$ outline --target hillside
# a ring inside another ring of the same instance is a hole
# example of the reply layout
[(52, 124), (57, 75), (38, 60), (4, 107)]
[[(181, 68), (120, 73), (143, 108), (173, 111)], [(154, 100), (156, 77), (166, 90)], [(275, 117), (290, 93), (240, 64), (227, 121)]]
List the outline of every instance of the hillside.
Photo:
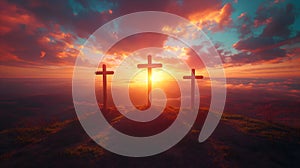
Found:
[[(264, 167), (296, 167), (299, 162), (300, 156), (300, 130), (255, 119), (245, 117), (241, 115), (224, 114), (219, 125), (211, 137), (205, 143), (198, 143), (197, 138), (199, 134), (199, 126), (195, 125), (188, 135), (178, 144), (167, 151), (155, 156), (143, 158), (132, 158), (120, 156), (107, 151), (96, 144), (90, 139), (84, 131), (76, 118), (63, 121), (54, 122), (50, 124), (42, 126), (36, 126), (25, 128), (12, 128), (0, 131), (0, 167), (9, 167), (14, 166), (21, 167), (62, 167), (71, 166), (75, 167), (98, 166), (122, 167), (127, 166), (168, 167), (173, 166), (197, 167), (201, 166), (208, 167), (251, 167), (255, 166)], [(116, 125), (123, 119), (119, 117), (114, 122)], [(197, 122), (202, 120), (198, 118)]]

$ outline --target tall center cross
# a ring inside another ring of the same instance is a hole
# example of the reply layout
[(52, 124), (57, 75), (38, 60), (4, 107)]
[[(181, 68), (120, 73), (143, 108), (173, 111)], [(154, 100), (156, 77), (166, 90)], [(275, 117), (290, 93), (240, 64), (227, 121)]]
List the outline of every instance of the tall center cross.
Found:
[(114, 71), (108, 71), (106, 70), (106, 66), (104, 63), (102, 66), (102, 71), (96, 71), (95, 74), (98, 75), (103, 75), (103, 111), (106, 111), (107, 105), (107, 75), (111, 75), (114, 74)]
[(152, 63), (152, 56), (150, 55), (148, 55), (148, 63), (146, 64), (138, 64), (137, 67), (140, 68), (147, 68), (148, 70), (148, 94), (147, 92), (148, 100), (148, 105), (146, 106), (150, 107), (151, 103), (150, 92), (151, 94), (152, 86), (152, 68), (161, 68), (162, 66), (162, 64), (158, 63)]
[(191, 76), (183, 76), (183, 79), (191, 79), (191, 109), (194, 110), (195, 92), (195, 79), (203, 79), (203, 76), (196, 76), (195, 73), (195, 69), (192, 69), (191, 74)]

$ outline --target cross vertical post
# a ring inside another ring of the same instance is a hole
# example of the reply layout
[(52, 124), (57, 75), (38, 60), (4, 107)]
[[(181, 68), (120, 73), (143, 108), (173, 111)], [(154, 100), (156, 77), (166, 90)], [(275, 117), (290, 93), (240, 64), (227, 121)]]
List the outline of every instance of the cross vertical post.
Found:
[(148, 55), (148, 63), (146, 64), (138, 64), (137, 67), (140, 68), (147, 68), (148, 70), (148, 93), (147, 91), (148, 102), (147, 106), (150, 107), (151, 105), (151, 99), (150, 95), (152, 88), (152, 68), (161, 68), (162, 66), (162, 64), (158, 63), (152, 63), (152, 56), (150, 55)]
[(191, 109), (194, 110), (195, 92), (195, 79), (203, 79), (203, 78), (202, 74), (201, 76), (196, 76), (195, 73), (195, 69), (192, 69), (191, 74), (191, 76), (183, 76), (183, 79), (191, 79)]
[[(150, 99), (151, 102), (150, 92), (151, 94), (152, 88), (152, 68), (150, 67), (148, 67), (148, 94), (147, 94), (149, 99)], [(150, 64), (151, 66), (152, 62), (152, 58), (150, 54), (148, 57), (148, 64)], [(150, 102), (148, 102), (149, 107), (150, 106)]]
[(106, 66), (104, 63), (102, 66), (102, 71), (96, 71), (95, 74), (98, 75), (102, 75), (103, 77), (103, 111), (106, 111), (107, 105), (107, 75), (111, 75), (114, 74), (114, 71), (108, 71), (106, 70)]

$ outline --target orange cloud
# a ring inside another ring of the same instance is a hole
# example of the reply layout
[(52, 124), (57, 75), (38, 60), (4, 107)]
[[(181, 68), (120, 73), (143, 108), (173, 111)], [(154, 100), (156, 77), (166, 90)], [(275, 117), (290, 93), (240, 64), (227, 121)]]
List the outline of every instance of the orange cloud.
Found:
[[(58, 24), (56, 24), (51, 32), (49, 32), (45, 35), (41, 37), (40, 36), (39, 43), (40, 45), (46, 47), (44, 48), (49, 48), (52, 50), (56, 51), (55, 56), (56, 57), (61, 59), (71, 57), (71, 58), (75, 58), (78, 54), (80, 49), (82, 46), (78, 44), (78, 45), (73, 42), (76, 40), (76, 37), (70, 33), (61, 32), (60, 27)], [(42, 53), (41, 56), (42, 58)]]
[(21, 25), (25, 25), (25, 29), (24, 27), (23, 30), (30, 34), (34, 33), (34, 30), (39, 27), (43, 27), (42, 23), (38, 21), (36, 17), (27, 11), (18, 7), (14, 4), (10, 4), (4, 1), (0, 1), (0, 6), (3, 6), (5, 10), (0, 10), (0, 23), (1, 21), (0, 30), (0, 35), (3, 35), (11, 32), (14, 30), (18, 29), (22, 29)]
[(273, 18), (271, 17), (268, 18), (262, 21), (256, 19), (255, 21), (254, 19), (254, 27), (259, 27), (263, 25), (267, 25), (271, 23), (273, 20)]
[(0, 56), (0, 61), (22, 61), (21, 59), (14, 54), (12, 53), (16, 50), (13, 47), (8, 45), (9, 44), (4, 43), (0, 43), (1, 44), (0, 47), (0, 52), (1, 58)]
[(71, 66), (38, 66), (24, 67), (20, 67), (4, 65), (0, 65), (0, 78), (70, 78), (72, 77), (73, 67)]
[(240, 19), (244, 17), (246, 17), (247, 13), (245, 12), (241, 13), (238, 17)]
[(192, 22), (197, 25), (201, 28), (206, 28), (210, 30), (216, 31), (220, 31), (224, 29), (225, 27), (230, 25), (232, 21), (231, 16), (232, 11), (233, 11), (232, 7), (230, 3), (226, 3), (221, 9), (213, 9), (197, 12), (192, 14), (188, 17), (191, 21)]
[(46, 52), (45, 51), (41, 51), (40, 54), (40, 58), (44, 58), (46, 54)]
[[(167, 38), (167, 36), (162, 34), (154, 33), (141, 33), (143, 34), (138, 34), (127, 37), (123, 39), (118, 42), (112, 47), (107, 51), (106, 56), (102, 61), (103, 63), (107, 64), (108, 67), (114, 67), (114, 66), (119, 64), (120, 60), (121, 61), (133, 52), (140, 49), (144, 48), (153, 47), (159, 47), (159, 48), (163, 47), (164, 43)], [(98, 51), (94, 49), (92, 49), (94, 53), (100, 52), (99, 53), (104, 52), (102, 51)]]

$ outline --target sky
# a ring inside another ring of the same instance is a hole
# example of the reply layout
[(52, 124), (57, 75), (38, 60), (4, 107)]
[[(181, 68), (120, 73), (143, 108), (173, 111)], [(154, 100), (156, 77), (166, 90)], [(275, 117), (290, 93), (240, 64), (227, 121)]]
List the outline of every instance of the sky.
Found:
[[(226, 89), (227, 89), (225, 112), (241, 114), (265, 120), (271, 114), (273, 119), (292, 125), (299, 125), (300, 71), (300, 1), (292, 0), (256, 0), (255, 2), (247, 0), (162, 0), (151, 0), (147, 1), (135, 0), (109, 0), (96, 1), (68, 0), (64, 1), (56, 0), (1, 0), (0, 5), (0, 90), (3, 98), (26, 95), (57, 94), (67, 93), (71, 95), (73, 71), (75, 63), (85, 45), (86, 41), (93, 38), (93, 33), (105, 24), (126, 14), (143, 11), (160, 11), (172, 13), (182, 17), (194, 24), (207, 35), (208, 40), (212, 41), (212, 46), (199, 44), (193, 33), (187, 30), (183, 31), (182, 35), (188, 38), (198, 47), (209, 50), (214, 47), (221, 58), (227, 79)], [(118, 42), (106, 53), (107, 57), (101, 62), (107, 64), (108, 70), (114, 70), (115, 74), (108, 77), (108, 88), (113, 84), (118, 85), (117, 92), (122, 93), (127, 87), (126, 78), (126, 72), (133, 73), (129, 82), (129, 93), (132, 103), (137, 106), (147, 104), (147, 86), (146, 69), (135, 72), (137, 64), (146, 64), (146, 57), (150, 52), (153, 56), (153, 63), (163, 63), (163, 69), (153, 69), (153, 88), (161, 88), (167, 98), (167, 105), (178, 106), (179, 97), (190, 98), (189, 89), (185, 95), (179, 95), (179, 89), (172, 75), (177, 74), (177, 78), (190, 74), (190, 69), (176, 60), (174, 56), (185, 61), (190, 68), (196, 68), (196, 74), (205, 76), (203, 80), (197, 80), (201, 103), (200, 108), (209, 108), (211, 101), (211, 82), (206, 67), (193, 50), (173, 37), (156, 33), (145, 33), (131, 36), (124, 39), (118, 39), (118, 34), (111, 34), (110, 39), (116, 38)], [(95, 76), (94, 70), (90, 73), (95, 79), (92, 83), (99, 103), (103, 102), (102, 88), (102, 76)], [(173, 28), (161, 25), (164, 32), (171, 32), (179, 28), (186, 28), (190, 25), (174, 24)], [(112, 89), (108, 89), (108, 104), (112, 106), (114, 102), (111, 96)], [(183, 80), (185, 84), (183, 88), (190, 89), (190, 80)], [(96, 57), (105, 51), (92, 49)], [(46, 98), (42, 98), (51, 106), (57, 106)], [(98, 37), (99, 42), (105, 42), (104, 38)], [(155, 99), (155, 95), (153, 101), (162, 101), (161, 97)], [(135, 25), (125, 27), (130, 31)], [(115, 24), (113, 28), (118, 29), (121, 25)], [(124, 100), (128, 99), (122, 95), (118, 94)], [(27, 99), (34, 102), (34, 98)], [(132, 67), (131, 71), (126, 67)], [(110, 82), (114, 80), (119, 82)]]
[[(215, 0), (167, 0), (163, 1), (157, 0), (146, 1), (132, 0), (126, 1), (122, 0), (100, 1), (92, 0), (88, 1), (74, 0), (63, 1), (55, 0), (36, 1), (32, 0), (2, 0), (0, 4), (0, 37), (0, 78), (71, 78), (75, 61), (83, 45), (92, 33), (104, 24), (123, 15), (140, 11), (160, 11), (169, 12), (185, 18), (200, 28), (212, 42), (222, 59), (227, 77), (235, 77), (242, 78), (251, 77), (270, 78), (287, 77), (291, 78), (300, 77), (300, 54), (300, 2), (291, 0), (261, 0), (253, 1), (243, 0), (225, 1)], [(191, 58), (194, 53), (182, 46), (178, 48), (171, 47), (172, 39), (161, 35), (142, 35), (133, 36), (121, 41), (109, 51), (111, 62), (116, 62), (125, 55), (141, 48), (149, 46), (177, 50), (181, 52), (190, 63), (195, 61)]]

